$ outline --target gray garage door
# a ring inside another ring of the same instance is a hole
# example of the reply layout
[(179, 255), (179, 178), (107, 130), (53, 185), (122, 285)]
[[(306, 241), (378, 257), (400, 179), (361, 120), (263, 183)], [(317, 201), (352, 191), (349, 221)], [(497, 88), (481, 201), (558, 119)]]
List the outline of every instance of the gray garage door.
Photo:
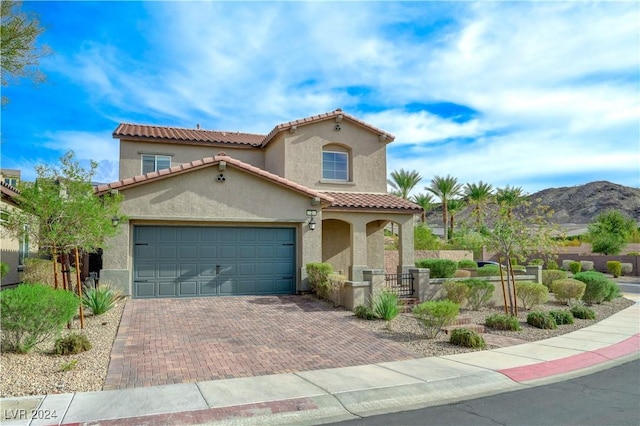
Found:
[(134, 230), (134, 298), (222, 296), (232, 295), (291, 294), (295, 292), (295, 230), (291, 228), (190, 227), (136, 226)]

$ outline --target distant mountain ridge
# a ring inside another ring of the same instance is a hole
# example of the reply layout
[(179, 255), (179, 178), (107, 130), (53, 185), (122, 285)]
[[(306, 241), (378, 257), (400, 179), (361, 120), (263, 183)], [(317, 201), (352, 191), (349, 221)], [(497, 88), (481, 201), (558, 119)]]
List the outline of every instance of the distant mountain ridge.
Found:
[[(640, 188), (629, 187), (606, 181), (594, 181), (586, 184), (568, 187), (548, 188), (527, 196), (532, 203), (548, 206), (554, 211), (551, 221), (560, 225), (567, 224), (574, 224), (578, 225), (591, 223), (598, 214), (610, 209), (617, 210), (630, 217), (640, 223)], [(442, 212), (436, 201), (436, 207), (427, 214), (427, 222), (431, 225), (436, 227), (442, 225)], [(468, 207), (458, 215), (458, 221), (470, 219), (471, 209)], [(486, 209), (489, 219), (496, 211), (496, 206), (490, 206)]]
[(598, 214), (611, 209), (617, 210), (640, 222), (640, 188), (633, 188), (606, 181), (596, 181), (581, 185), (569, 187), (550, 188), (532, 194), (528, 197), (533, 203), (537, 203), (551, 207), (555, 211), (551, 221), (560, 224), (566, 223), (585, 224), (592, 222)]

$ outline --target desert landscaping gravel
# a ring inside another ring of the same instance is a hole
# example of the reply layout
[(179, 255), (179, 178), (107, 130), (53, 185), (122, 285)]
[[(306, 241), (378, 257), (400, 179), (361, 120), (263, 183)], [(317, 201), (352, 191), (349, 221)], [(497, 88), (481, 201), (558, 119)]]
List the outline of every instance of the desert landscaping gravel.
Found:
[[(61, 356), (47, 354), (53, 347), (53, 340), (39, 345), (31, 353), (24, 355), (2, 352), (0, 360), (0, 397), (8, 397), (94, 391), (101, 390), (106, 376), (112, 347), (126, 301), (121, 300), (115, 308), (103, 315), (95, 317), (86, 316), (84, 330), (80, 330), (79, 320), (75, 319), (70, 330), (64, 330), (63, 335), (73, 332), (83, 332), (92, 344), (92, 349), (79, 355)], [(419, 324), (411, 314), (402, 314), (388, 324), (382, 320), (369, 321), (357, 319), (349, 311), (344, 312), (353, 319), (353, 324), (375, 333), (379, 337), (397, 342), (414, 352), (419, 356), (427, 357), (467, 352), (473, 350), (448, 344), (448, 336), (442, 332), (436, 339), (425, 339)], [(563, 325), (554, 330), (540, 330), (525, 324), (528, 311), (520, 310), (518, 317), (523, 328), (520, 332), (499, 331), (487, 329), (487, 333), (504, 335), (527, 341), (535, 341), (571, 332), (595, 323), (633, 304), (630, 300), (619, 298), (614, 301), (592, 306), (597, 314), (597, 320), (582, 320), (576, 319), (574, 325)], [(461, 316), (469, 316), (473, 324), (483, 324), (486, 316), (493, 313), (504, 312), (501, 308), (476, 311), (461, 310)], [(566, 308), (552, 301), (544, 305), (540, 310), (553, 310)], [(68, 371), (62, 371), (64, 366), (74, 361), (78, 363)], [(319, 299), (317, 303), (326, 303)]]

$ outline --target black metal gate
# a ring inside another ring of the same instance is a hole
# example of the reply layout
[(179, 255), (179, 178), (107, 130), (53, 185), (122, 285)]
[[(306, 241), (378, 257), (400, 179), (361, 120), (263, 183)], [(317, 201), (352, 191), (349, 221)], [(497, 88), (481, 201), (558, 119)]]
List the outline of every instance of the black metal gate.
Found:
[(386, 287), (391, 291), (397, 294), (401, 298), (410, 298), (414, 296), (413, 273), (402, 273), (400, 274), (385, 274), (385, 279)]

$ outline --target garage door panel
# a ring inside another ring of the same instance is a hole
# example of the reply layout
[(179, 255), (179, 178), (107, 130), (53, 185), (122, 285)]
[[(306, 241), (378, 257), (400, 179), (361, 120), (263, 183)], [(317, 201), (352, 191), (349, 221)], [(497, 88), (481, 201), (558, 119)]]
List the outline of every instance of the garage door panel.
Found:
[(190, 246), (185, 246), (179, 247), (179, 255), (180, 259), (197, 259), (198, 255), (197, 257), (198, 252), (197, 247), (194, 245), (188, 245)]
[(173, 264), (162, 263), (157, 266), (158, 270), (158, 277), (161, 278), (178, 278), (178, 265), (174, 263), (175, 264)]
[(156, 286), (155, 283), (148, 283), (138, 282), (140, 283), (135, 283), (136, 289), (136, 297), (144, 298), (145, 297), (156, 297), (157, 295), (155, 289)]
[(238, 266), (238, 275), (241, 276), (253, 276), (256, 274), (256, 270), (255, 265), (254, 263), (240, 263)]
[(158, 242), (174, 242), (174, 243), (178, 241), (178, 229), (171, 227), (164, 227), (158, 228), (157, 237)]
[(235, 259), (237, 256), (237, 246), (233, 245), (223, 245), (218, 247), (218, 257), (222, 259)]
[(198, 265), (195, 263), (181, 263), (180, 265), (179, 272), (179, 276), (182, 277), (188, 277), (197, 276), (198, 274)]
[(159, 282), (158, 285), (158, 296), (162, 297), (177, 296), (176, 288), (177, 286), (175, 282)]
[(156, 255), (157, 253), (157, 258), (161, 260), (174, 260), (178, 258), (177, 253), (178, 253), (177, 248), (176, 246), (159, 246), (160, 247), (157, 247)]
[(217, 258), (217, 247), (214, 245), (203, 245), (205, 246), (200, 246), (200, 258), (203, 259), (213, 259)]
[(142, 263), (137, 266), (135, 276), (137, 278), (156, 278), (157, 264), (155, 263)]
[(202, 280), (198, 282), (199, 290), (199, 294), (207, 296), (208, 295), (218, 295), (218, 285), (219, 285), (218, 281), (214, 279), (209, 280)]
[(290, 228), (222, 227), (180, 227), (140, 226), (134, 228), (134, 277), (140, 279), (134, 285), (134, 295), (141, 298), (164, 297), (185, 297), (263, 294), (292, 294), (295, 290), (295, 230)]
[(179, 295), (189, 297), (189, 296), (193, 297), (198, 295), (198, 285), (197, 281), (184, 281), (179, 283)]
[(137, 259), (142, 261), (146, 260), (150, 260), (155, 261), (156, 257), (156, 249), (154, 246), (142, 245), (136, 245), (135, 248), (134, 253)]

